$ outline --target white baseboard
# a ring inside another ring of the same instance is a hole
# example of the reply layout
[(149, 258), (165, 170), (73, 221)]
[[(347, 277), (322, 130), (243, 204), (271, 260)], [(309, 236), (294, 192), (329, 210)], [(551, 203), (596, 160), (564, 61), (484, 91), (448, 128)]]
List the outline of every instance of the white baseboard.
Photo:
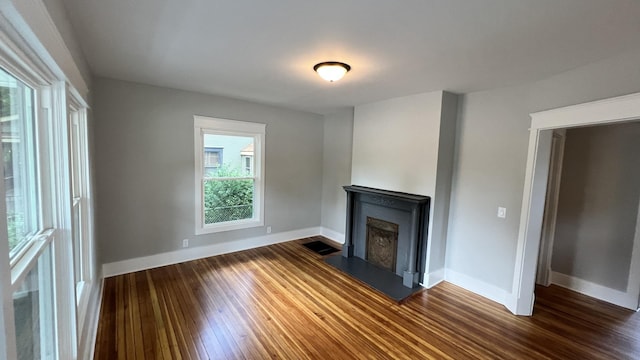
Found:
[[(321, 235), (340, 243), (345, 241), (344, 235), (323, 227), (314, 227), (303, 229), (216, 244), (179, 250), (153, 255), (104, 264), (102, 268), (104, 278), (183, 262), (229, 253), (270, 245), (302, 238)], [(502, 289), (469, 276), (447, 269), (441, 269), (424, 275), (423, 283), (428, 289), (441, 282), (446, 281), (506, 306), (511, 294)]]
[(321, 227), (321, 235), (329, 239), (339, 243), (344, 244), (345, 242), (345, 234), (337, 232), (333, 230), (323, 227)]
[(433, 287), (441, 282), (445, 280), (445, 269), (440, 269), (429, 273), (425, 273), (423, 279), (423, 285), (428, 289)]
[(274, 244), (307, 237), (320, 235), (322, 231), (320, 227), (308, 228), (250, 238), (198, 247), (189, 248), (153, 255), (104, 264), (102, 268), (104, 277), (109, 277), (179, 263), (208, 257), (250, 249)]
[(638, 299), (626, 292), (621, 291), (604, 286), (571, 276), (551, 271), (551, 283), (580, 293), (601, 300), (626, 308), (636, 311), (638, 308)]
[(453, 284), (475, 293), (488, 299), (499, 303), (506, 306), (507, 305), (507, 301), (510, 296), (509, 292), (496, 286), (477, 279), (464, 274), (459, 273), (449, 269), (445, 269), (445, 281), (449, 282)]

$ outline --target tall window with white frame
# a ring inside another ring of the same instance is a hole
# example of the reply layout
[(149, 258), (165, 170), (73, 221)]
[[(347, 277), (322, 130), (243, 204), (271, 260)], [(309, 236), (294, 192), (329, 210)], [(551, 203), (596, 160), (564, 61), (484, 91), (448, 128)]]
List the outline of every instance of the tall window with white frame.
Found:
[(85, 288), (86, 283), (92, 280), (91, 255), (89, 200), (89, 164), (88, 160), (86, 108), (74, 108), (70, 110), (69, 119), (70, 161), (72, 188), (72, 235), (74, 259), (74, 275), (76, 286), (77, 305), (81, 306), (86, 299)]
[[(78, 111), (71, 111), (69, 115), (70, 128), (69, 135), (71, 152), (70, 157), (72, 189), (72, 237), (73, 247), (74, 269), (74, 278), (77, 286), (82, 280), (82, 254), (83, 250), (82, 237), (81, 206), (82, 194), (81, 185), (82, 187), (81, 174), (80, 131), (79, 126)], [(79, 289), (76, 289), (76, 296), (80, 295)]]
[(2, 149), (5, 202), (4, 207), (6, 215), (6, 231), (1, 232), (9, 243), (9, 259), (11, 270), (11, 289), (13, 293), (14, 330), (17, 359), (30, 359), (51, 358), (55, 355), (54, 286), (51, 238), (42, 232), (41, 181), (39, 171), (38, 142), (39, 130), (37, 124), (35, 107), (36, 91), (21, 80), (0, 68), (0, 123), (2, 134)]
[(263, 177), (264, 163), (264, 144), (265, 128), (264, 124), (196, 116), (194, 116), (195, 141), (196, 205), (196, 233), (201, 234), (260, 226), (264, 225), (264, 181)]

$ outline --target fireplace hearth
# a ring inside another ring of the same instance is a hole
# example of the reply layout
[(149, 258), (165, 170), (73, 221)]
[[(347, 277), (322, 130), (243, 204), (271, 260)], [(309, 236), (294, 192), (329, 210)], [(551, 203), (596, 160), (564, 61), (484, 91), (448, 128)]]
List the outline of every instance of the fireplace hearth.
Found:
[(424, 272), (430, 200), (428, 196), (417, 195), (352, 185), (343, 187), (347, 193), (347, 219), (342, 256), (336, 256), (325, 259), (326, 262), (374, 288), (399, 301), (422, 289), (417, 275)]

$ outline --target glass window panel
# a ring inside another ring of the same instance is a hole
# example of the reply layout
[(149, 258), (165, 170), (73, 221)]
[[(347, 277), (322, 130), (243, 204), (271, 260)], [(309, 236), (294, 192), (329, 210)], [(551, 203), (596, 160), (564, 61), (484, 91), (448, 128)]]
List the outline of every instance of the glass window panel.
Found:
[[(78, 111), (72, 111), (69, 118), (71, 133), (70, 131), (71, 155), (72, 189), (73, 189), (72, 200), (73, 207), (72, 212), (73, 219), (72, 224), (72, 240), (74, 260), (74, 276), (76, 284), (84, 280), (82, 257), (83, 248), (82, 219), (81, 215), (82, 209), (82, 193), (83, 189), (82, 176), (82, 162), (83, 157), (81, 151), (81, 134), (79, 120), (79, 115)], [(80, 291), (76, 291), (76, 296), (81, 296)]]
[(247, 174), (244, 158), (248, 156), (253, 156), (254, 150), (254, 137), (212, 134), (205, 134), (203, 138), (204, 146), (204, 173), (205, 177), (225, 178), (233, 178), (253, 176), (253, 171)]
[(34, 91), (22, 82), (0, 68), (0, 122), (2, 137), (3, 163), (9, 246), (12, 257), (19, 250), (38, 229), (38, 216), (37, 191), (36, 147), (35, 122), (33, 105), (34, 101)]
[(249, 157), (253, 156), (254, 137), (211, 134), (204, 134), (205, 162), (205, 177), (209, 178), (204, 184), (205, 224), (212, 224), (236, 220), (251, 219), (253, 215), (254, 179), (237, 179), (244, 177), (252, 177), (253, 173)]
[(211, 224), (237, 220), (248, 219), (253, 218), (254, 186), (254, 179), (214, 179), (212, 180), (205, 180), (204, 186), (205, 224)]
[(48, 246), (39, 258), (37, 263), (29, 272), (20, 286), (13, 294), (16, 341), (18, 360), (48, 359), (54, 357), (54, 326), (53, 309), (54, 301), (52, 285), (54, 281), (52, 275), (51, 246)]
[(81, 148), (80, 143), (80, 134), (78, 122), (78, 113), (74, 111), (71, 115), (71, 142), (71, 154), (70, 161), (71, 159), (72, 181), (72, 188), (73, 194), (71, 195), (75, 198), (81, 196), (81, 169), (80, 158), (81, 160), (80, 151)]
[(81, 221), (81, 211), (80, 200), (74, 200), (72, 211), (73, 221), (72, 235), (73, 243), (74, 267), (74, 271), (75, 283), (77, 283), (84, 280), (82, 272), (82, 244)]

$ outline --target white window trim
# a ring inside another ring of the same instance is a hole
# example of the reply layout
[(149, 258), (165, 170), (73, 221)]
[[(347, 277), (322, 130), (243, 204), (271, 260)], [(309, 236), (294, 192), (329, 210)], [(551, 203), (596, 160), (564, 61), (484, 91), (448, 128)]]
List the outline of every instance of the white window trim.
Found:
[[(195, 187), (195, 215), (196, 223), (195, 234), (197, 235), (264, 226), (264, 191), (265, 133), (266, 124), (208, 117), (195, 115), (194, 119)], [(203, 172), (203, 138), (205, 133), (254, 137), (254, 179), (255, 183), (254, 198), (254, 209), (253, 218), (208, 225), (204, 225), (204, 206), (203, 199), (204, 195)]]
[[(87, 122), (87, 107), (83, 100), (69, 88), (70, 95), (69, 102), (69, 112), (70, 116), (68, 126), (69, 142), (69, 151), (73, 151), (71, 129), (73, 125), (78, 125), (78, 158), (79, 184), (77, 184), (78, 196), (72, 200), (72, 211), (75, 206), (79, 206), (80, 213), (79, 217), (81, 233), (81, 255), (80, 269), (81, 279), (75, 279), (77, 318), (78, 331), (81, 332), (86, 318), (91, 286), (94, 280), (94, 270), (92, 265), (93, 241), (91, 225), (93, 221), (90, 211), (90, 191), (89, 156)], [(73, 168), (69, 166), (70, 178), (73, 177)], [(69, 158), (74, 155), (70, 153)], [(72, 213), (72, 223), (74, 218)], [(74, 263), (74, 267), (79, 265)]]
[(55, 239), (58, 243), (54, 250), (57, 288), (65, 290), (56, 294), (58, 303), (56, 305), (59, 357), (75, 359), (77, 352), (77, 317), (73, 263), (73, 255), (71, 246), (72, 216), (71, 186), (70, 171), (68, 121), (67, 115), (70, 101), (65, 82), (60, 81), (51, 85), (51, 102), (49, 112), (51, 117), (50, 124), (50, 140), (51, 151), (49, 161), (51, 169), (49, 175), (52, 179), (51, 196), (53, 208), (52, 215), (53, 227), (58, 230)]

